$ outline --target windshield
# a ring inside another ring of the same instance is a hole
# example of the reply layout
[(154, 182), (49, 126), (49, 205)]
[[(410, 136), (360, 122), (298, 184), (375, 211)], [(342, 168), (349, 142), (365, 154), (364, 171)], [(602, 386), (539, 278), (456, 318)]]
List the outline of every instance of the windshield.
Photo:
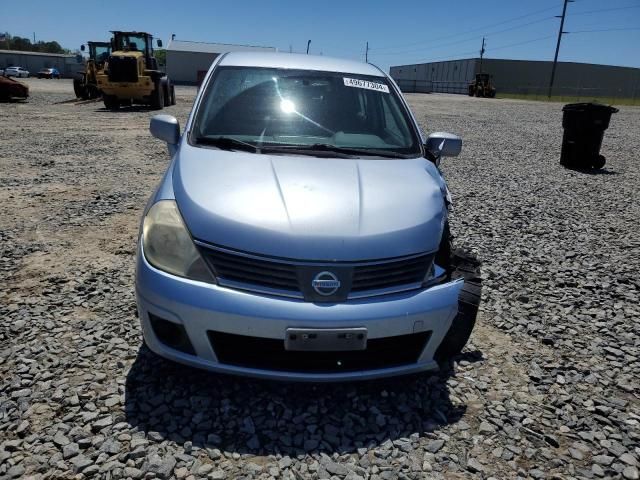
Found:
[(233, 139), (260, 147), (285, 147), (305, 150), (336, 148), (362, 150), (363, 154), (382, 155), (386, 152), (416, 157), (421, 154), (419, 140), (410, 123), (408, 113), (397, 94), (385, 78), (342, 73), (247, 67), (218, 67), (203, 96), (194, 124), (192, 140)]
[(107, 60), (111, 52), (110, 46), (93, 46), (92, 50), (93, 50), (91, 57), (95, 60), (99, 62), (103, 62)]
[(138, 51), (145, 52), (146, 48), (145, 36), (141, 35), (129, 34), (120, 34), (116, 36), (116, 49), (121, 50)]

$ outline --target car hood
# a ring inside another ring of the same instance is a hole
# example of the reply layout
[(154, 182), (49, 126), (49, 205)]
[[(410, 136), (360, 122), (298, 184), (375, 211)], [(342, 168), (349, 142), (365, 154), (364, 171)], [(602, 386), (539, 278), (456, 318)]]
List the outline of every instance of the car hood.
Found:
[(373, 159), (339, 159), (258, 154), (193, 147), (184, 142), (176, 158), (173, 174), (173, 189), (177, 204), (186, 224), (194, 239), (239, 250), (266, 255), (304, 260), (351, 261), (394, 257), (437, 250), (446, 213), (443, 195), (445, 185), (433, 164), (424, 159), (377, 160)]

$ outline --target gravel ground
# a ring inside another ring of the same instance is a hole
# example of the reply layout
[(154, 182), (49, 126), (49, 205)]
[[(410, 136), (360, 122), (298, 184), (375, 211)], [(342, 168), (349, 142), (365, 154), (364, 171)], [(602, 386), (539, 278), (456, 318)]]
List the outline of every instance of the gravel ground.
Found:
[[(475, 251), (484, 262), (485, 285), (479, 323), (464, 354), (436, 374), (372, 382), (316, 386), (266, 382), (215, 375), (178, 366), (153, 358), (141, 345), (133, 291), (135, 241), (141, 210), (168, 163), (164, 146), (146, 133), (151, 112), (136, 108), (107, 113), (99, 102), (62, 103), (73, 96), (69, 80), (29, 80), (32, 96), (28, 101), (0, 105), (0, 271), (4, 278), (0, 288), (0, 478), (165, 478), (189, 479), (282, 478), (286, 479), (507, 478), (637, 478), (640, 458), (640, 281), (639, 198), (640, 108), (624, 107), (613, 119), (603, 145), (608, 167), (596, 174), (565, 170), (558, 164), (561, 135), (560, 105), (442, 95), (408, 95), (409, 101), (425, 131), (446, 130), (461, 134), (466, 141), (462, 156), (442, 162), (455, 200), (451, 227), (458, 243)], [(178, 104), (165, 110), (184, 123), (196, 89), (177, 88)]]

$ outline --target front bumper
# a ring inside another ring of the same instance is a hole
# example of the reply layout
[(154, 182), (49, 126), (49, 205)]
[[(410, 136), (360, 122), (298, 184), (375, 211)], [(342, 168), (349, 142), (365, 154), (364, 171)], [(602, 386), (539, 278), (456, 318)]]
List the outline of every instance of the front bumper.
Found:
[[(136, 292), (139, 315), (146, 344), (155, 353), (170, 360), (196, 367), (219, 372), (272, 379), (306, 381), (333, 381), (358, 380), (414, 373), (438, 368), (433, 356), (449, 328), (457, 311), (458, 297), (463, 281), (457, 280), (423, 290), (332, 304), (319, 304), (240, 291), (177, 277), (154, 268), (146, 261), (140, 245), (137, 259)], [(282, 340), (283, 349), (286, 328), (347, 328), (366, 327), (368, 340), (381, 339), (430, 331), (428, 340), (415, 361), (398, 366), (352, 371), (310, 372), (296, 370), (296, 365), (291, 365), (291, 370), (254, 368), (223, 363), (217, 358), (208, 332), (218, 332), (258, 338)], [(193, 355), (170, 347), (159, 339), (151, 325), (150, 315), (182, 326), (193, 348)]]

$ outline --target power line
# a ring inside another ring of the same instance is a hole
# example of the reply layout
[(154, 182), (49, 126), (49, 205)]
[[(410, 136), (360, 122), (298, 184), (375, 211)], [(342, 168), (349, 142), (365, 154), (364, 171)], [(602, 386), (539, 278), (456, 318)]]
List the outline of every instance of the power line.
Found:
[[(441, 60), (456, 60), (456, 58), (450, 58), (453, 57), (462, 57), (473, 54), (477, 54), (478, 50), (470, 50), (472, 51), (460, 52), (444, 56), (427, 58), (418, 60), (406, 65), (411, 65)], [(554, 35), (548, 35), (543, 37), (539, 37), (523, 41), (495, 47), (486, 47), (485, 50), (489, 52), (526, 44), (548, 39), (554, 37)]]
[[(478, 27), (473, 29), (467, 30), (463, 33), (459, 33), (441, 37), (439, 37), (440, 40), (457, 37), (461, 35), (465, 35), (471, 32), (483, 31), (483, 30), (508, 23), (540, 13), (556, 9), (558, 7), (554, 6), (535, 11), (499, 22)], [(429, 43), (429, 40), (422, 41), (399, 45), (382, 47), (378, 47), (374, 49), (369, 49), (373, 51), (401, 48)]]
[(554, 59), (552, 67), (549, 86), (548, 93), (548, 98), (551, 99), (551, 97), (554, 80), (557, 63), (563, 33), (564, 22), (565, 22), (567, 6), (569, 2), (573, 2), (573, 0), (564, 0), (563, 7), (559, 29), (558, 33), (557, 42)]
[(487, 49), (490, 51), (498, 50), (512, 47), (527, 44), (532, 43), (543, 40), (549, 39), (554, 37), (554, 35), (546, 35), (548, 36), (540, 37), (520, 42), (513, 43), (508, 45), (505, 45)]
[(426, 63), (434, 61), (443, 60), (456, 60), (456, 58), (449, 58), (452, 57), (463, 57), (477, 53), (477, 49), (475, 49), (470, 51), (451, 54), (444, 56), (427, 58), (418, 60), (409, 64), (416, 65), (422, 63)]
[[(403, 54), (420, 52), (434, 49), (478, 40), (478, 34), (470, 37), (452, 42), (432, 44), (428, 47), (416, 49), (392, 52), (384, 52), (374, 54), (377, 56), (402, 55)], [(553, 19), (556, 17), (551, 16), (521, 24), (519, 24), (502, 30), (485, 32), (485, 36), (498, 35), (508, 31), (521, 28)], [(374, 48), (369, 50), (373, 52)]]
[(620, 7), (601, 9), (591, 10), (590, 11), (578, 12), (572, 13), (572, 16), (584, 15), (588, 14), (605, 12), (612, 11), (616, 11), (629, 9), (640, 8), (640, 5), (634, 5), (630, 6)]
[(620, 31), (630, 31), (634, 30), (635, 31), (640, 30), (640, 27), (631, 27), (625, 28), (627, 27), (623, 28), (617, 28), (603, 29), (585, 30), (581, 30), (565, 32), (570, 34), (581, 33), (603, 32)]

